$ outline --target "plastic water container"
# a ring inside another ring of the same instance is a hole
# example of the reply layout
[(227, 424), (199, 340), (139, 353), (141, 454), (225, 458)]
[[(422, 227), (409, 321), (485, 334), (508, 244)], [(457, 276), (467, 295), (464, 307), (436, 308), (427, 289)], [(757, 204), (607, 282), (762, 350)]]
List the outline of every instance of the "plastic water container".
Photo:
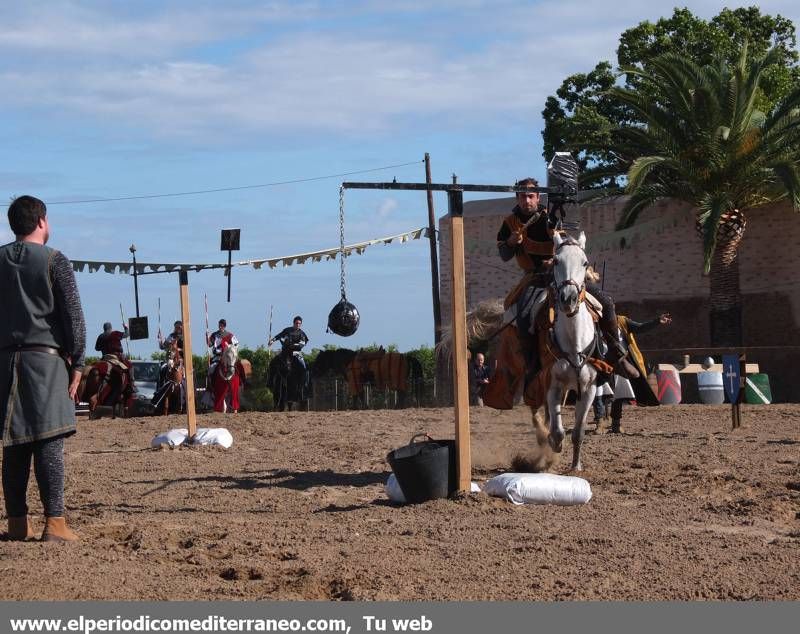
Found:
[(725, 402), (725, 398), (722, 373), (713, 371), (705, 371), (697, 373), (697, 379), (700, 402), (704, 404), (721, 404)]
[(761, 373), (746, 376), (745, 395), (745, 399), (747, 403), (754, 404), (771, 404), (772, 398), (768, 375)]
[(680, 376), (677, 370), (657, 370), (657, 395), (660, 403), (664, 405), (679, 404), (681, 401), (681, 385)]

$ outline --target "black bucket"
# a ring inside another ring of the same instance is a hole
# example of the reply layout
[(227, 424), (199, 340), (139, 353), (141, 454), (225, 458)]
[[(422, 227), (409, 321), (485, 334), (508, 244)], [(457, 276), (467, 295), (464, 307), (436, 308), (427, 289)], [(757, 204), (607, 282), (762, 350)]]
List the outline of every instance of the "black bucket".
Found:
[[(456, 490), (458, 485), (456, 470), (456, 449), (454, 440), (432, 440), (426, 433), (413, 436), (409, 444), (388, 453), (387, 460), (391, 467), (402, 490), (407, 503), (419, 503), (438, 498), (446, 498)], [(428, 438), (424, 441), (415, 442), (420, 437)]]

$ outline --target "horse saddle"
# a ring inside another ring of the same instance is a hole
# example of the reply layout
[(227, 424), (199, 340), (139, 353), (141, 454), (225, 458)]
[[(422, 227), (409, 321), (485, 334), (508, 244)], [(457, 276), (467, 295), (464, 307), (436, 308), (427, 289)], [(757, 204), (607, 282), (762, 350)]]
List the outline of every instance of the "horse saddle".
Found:
[[(539, 313), (544, 306), (548, 305), (551, 312), (555, 310), (554, 302), (551, 296), (549, 288), (536, 288), (523, 306), (513, 306), (505, 311), (503, 325), (512, 321), (517, 315), (517, 309), (521, 315), (530, 317), (527, 322), (530, 324), (530, 334), (534, 334), (537, 327)], [(586, 290), (584, 294), (586, 304), (590, 314), (595, 323), (599, 322), (602, 317), (603, 311), (601, 302)], [(552, 323), (554, 319), (554, 311), (549, 316), (548, 322)]]
[(115, 367), (123, 371), (127, 371), (129, 366), (116, 355), (114, 354), (106, 354), (102, 356), (102, 360), (110, 365)]

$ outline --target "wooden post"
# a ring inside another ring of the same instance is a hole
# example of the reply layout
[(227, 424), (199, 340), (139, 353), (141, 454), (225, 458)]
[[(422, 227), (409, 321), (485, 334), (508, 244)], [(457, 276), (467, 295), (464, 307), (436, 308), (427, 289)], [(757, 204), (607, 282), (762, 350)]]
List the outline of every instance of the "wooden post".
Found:
[(184, 341), (184, 362), (186, 386), (186, 409), (189, 438), (193, 439), (196, 434), (195, 392), (191, 340), (191, 331), (190, 310), (188, 288), (188, 271), (179, 271), (181, 311)]
[(454, 380), (455, 437), (457, 456), (458, 490), (469, 494), (471, 483), (471, 461), (468, 380), (467, 368), (466, 313), (463, 211), (463, 191), (448, 191), (448, 199), (451, 222), (452, 286), (452, 333)]

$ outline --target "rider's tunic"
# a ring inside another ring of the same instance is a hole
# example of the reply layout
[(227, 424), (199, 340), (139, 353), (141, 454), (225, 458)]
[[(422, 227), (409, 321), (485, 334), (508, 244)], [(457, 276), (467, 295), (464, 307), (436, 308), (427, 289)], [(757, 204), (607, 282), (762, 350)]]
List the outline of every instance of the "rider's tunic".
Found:
[(508, 261), (513, 257), (524, 274), (516, 286), (512, 289), (507, 298), (506, 307), (516, 303), (518, 317), (517, 322), (518, 332), (525, 341), (531, 333), (531, 325), (528, 314), (522, 309), (528, 304), (535, 289), (546, 287), (550, 279), (549, 272), (545, 270), (544, 262), (553, 257), (554, 245), (552, 238), (553, 232), (549, 225), (546, 212), (539, 212), (539, 217), (524, 230), (522, 244), (512, 247), (507, 244), (507, 239), (514, 233), (518, 233), (531, 216), (523, 214), (519, 206), (515, 206), (511, 214), (505, 218), (497, 236), (498, 251), (503, 261)]
[(512, 247), (507, 244), (508, 238), (514, 233), (519, 232), (531, 216), (523, 214), (519, 206), (515, 206), (510, 215), (505, 218), (497, 236), (498, 248), (502, 260), (507, 261), (514, 257), (519, 267), (527, 273), (538, 271), (545, 260), (552, 258), (554, 250), (552, 231), (549, 226), (547, 212), (535, 212), (540, 214), (537, 220), (528, 226), (525, 230), (522, 244)]
[(127, 332), (115, 331), (101, 333), (96, 340), (95, 349), (103, 354), (103, 359), (120, 370), (125, 371), (130, 367), (126, 361), (122, 344), (122, 340), (128, 336)]
[(82, 369), (86, 335), (83, 314), (73, 272), (69, 260), (58, 251), (43, 245), (18, 241), (0, 247), (0, 295), (3, 299), (3, 327), (0, 331), (0, 424), (4, 446), (18, 445), (75, 433), (75, 406), (68, 394), (69, 373), (63, 357), (71, 357), (73, 369)]
[(218, 330), (211, 334), (209, 338), (211, 353), (211, 360), (210, 365), (215, 365), (218, 363), (223, 351), (223, 342), (227, 340), (228, 344), (231, 345), (238, 346), (239, 342), (236, 336), (231, 331), (222, 331)]
[(303, 330), (299, 328), (287, 327), (282, 330), (279, 334), (274, 337), (274, 340), (281, 342), (284, 349), (288, 349), (288, 351), (295, 352), (300, 351), (305, 344), (310, 340)]

